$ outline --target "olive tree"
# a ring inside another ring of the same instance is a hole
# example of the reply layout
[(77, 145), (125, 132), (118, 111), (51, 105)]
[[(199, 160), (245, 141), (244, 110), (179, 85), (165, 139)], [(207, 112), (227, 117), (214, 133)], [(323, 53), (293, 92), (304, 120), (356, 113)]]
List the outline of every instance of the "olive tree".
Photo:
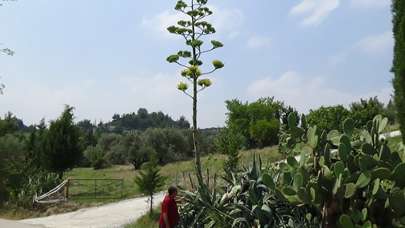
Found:
[[(175, 54), (171, 55), (166, 59), (170, 63), (175, 63), (182, 68), (181, 75), (184, 79), (178, 84), (177, 88), (192, 99), (192, 110), (193, 148), (194, 152), (197, 176), (199, 183), (203, 184), (200, 157), (198, 146), (197, 106), (198, 102), (198, 93), (211, 86), (212, 82), (208, 77), (208, 75), (225, 66), (220, 60), (213, 60), (211, 68), (205, 71), (203, 69), (203, 63), (202, 59), (203, 55), (223, 46), (221, 42), (214, 40), (210, 40), (210, 47), (205, 49), (204, 41), (208, 35), (212, 35), (216, 32), (215, 28), (209, 23), (205, 19), (214, 13), (207, 7), (207, 0), (189, 0), (187, 3), (182, 0), (178, 0), (174, 9), (185, 16), (186, 20), (179, 20), (176, 25), (171, 26), (166, 29), (171, 33), (183, 37), (186, 45), (186, 50), (180, 50)], [(189, 89), (190, 84), (191, 88)]]

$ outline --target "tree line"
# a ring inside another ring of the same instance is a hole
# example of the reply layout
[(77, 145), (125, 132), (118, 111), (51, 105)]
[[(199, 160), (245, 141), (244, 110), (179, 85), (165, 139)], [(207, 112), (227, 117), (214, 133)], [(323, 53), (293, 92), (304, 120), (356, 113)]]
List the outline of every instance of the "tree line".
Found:
[[(149, 113), (144, 109), (140, 109), (137, 114), (129, 114), (139, 120), (155, 120), (160, 118), (159, 124), (153, 121), (145, 121), (142, 127), (134, 125), (126, 128), (131, 130), (118, 133), (105, 131), (104, 124), (95, 125), (86, 120), (75, 123), (74, 111), (73, 107), (67, 106), (57, 119), (46, 123), (43, 119), (38, 125), (25, 126), (22, 121), (10, 113), (6, 114), (0, 121), (0, 204), (9, 200), (25, 206), (30, 205), (33, 194), (44, 192), (57, 185), (63, 177), (64, 172), (75, 167), (93, 167), (97, 169), (117, 164), (131, 164), (138, 170), (144, 162), (154, 159), (161, 165), (174, 161), (192, 158), (192, 135), (187, 121), (183, 118), (178, 121), (174, 121), (166, 115), (157, 113)], [(201, 147), (204, 154), (212, 150), (209, 146), (215, 132), (208, 131), (200, 135), (201, 141)], [(123, 115), (123, 118), (116, 118), (111, 123), (125, 119), (127, 115)], [(157, 126), (165, 126), (165, 128), (154, 128)]]
[[(235, 134), (243, 137), (242, 143), (245, 148), (253, 148), (277, 145), (279, 141), (280, 125), (286, 124), (288, 115), (293, 112), (298, 113), (294, 108), (272, 98), (262, 98), (253, 102), (244, 102), (237, 100), (226, 101), (227, 111), (228, 109), (226, 126), (229, 130), (228, 134)], [(397, 112), (395, 106), (391, 100), (386, 105), (376, 97), (372, 97), (351, 103), (347, 109), (344, 105), (328, 106), (324, 106), (312, 110), (306, 115), (306, 119), (309, 124), (318, 126), (318, 128), (328, 131), (335, 129), (342, 129), (343, 120), (350, 118), (355, 119), (355, 126), (360, 128), (364, 126), (377, 115), (380, 114), (388, 118), (390, 124), (394, 124), (398, 123), (397, 118)]]

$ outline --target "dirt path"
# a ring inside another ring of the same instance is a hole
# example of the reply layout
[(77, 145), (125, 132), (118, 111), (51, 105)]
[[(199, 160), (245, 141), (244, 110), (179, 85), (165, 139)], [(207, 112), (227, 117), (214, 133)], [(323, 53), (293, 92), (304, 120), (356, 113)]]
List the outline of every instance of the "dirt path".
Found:
[[(18, 221), (24, 224), (39, 225), (48, 228), (111, 228), (122, 227), (127, 224), (131, 223), (135, 221), (147, 212), (148, 208), (147, 197), (141, 197), (143, 198), (138, 198), (126, 200), (119, 202), (96, 207), (83, 209), (73, 212), (40, 218), (23, 220)], [(163, 200), (164, 193), (160, 193), (155, 196), (154, 204), (157, 205)]]
[(3, 228), (3, 227), (6, 228), (43, 228), (43, 226), (37, 225), (32, 225), (24, 224), (20, 222), (16, 221), (12, 221), (8, 220), (0, 219), (0, 227)]

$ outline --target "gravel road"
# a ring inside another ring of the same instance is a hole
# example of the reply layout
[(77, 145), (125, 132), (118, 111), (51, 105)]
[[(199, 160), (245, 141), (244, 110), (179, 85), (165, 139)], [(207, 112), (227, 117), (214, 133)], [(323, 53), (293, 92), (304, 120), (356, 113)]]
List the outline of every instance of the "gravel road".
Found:
[[(119, 202), (96, 207), (82, 209), (77, 211), (63, 214), (55, 215), (47, 217), (22, 220), (18, 221), (23, 224), (38, 225), (47, 228), (118, 228), (135, 221), (147, 212), (148, 208), (147, 197), (142, 197), (140, 198), (130, 199)], [(162, 202), (164, 194), (160, 193), (155, 196), (154, 203), (156, 206)]]

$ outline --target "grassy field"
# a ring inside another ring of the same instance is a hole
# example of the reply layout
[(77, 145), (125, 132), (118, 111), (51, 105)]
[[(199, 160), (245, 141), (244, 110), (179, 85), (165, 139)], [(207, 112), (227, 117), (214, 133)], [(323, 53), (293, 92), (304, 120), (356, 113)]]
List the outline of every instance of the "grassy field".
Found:
[[(100, 170), (95, 170), (91, 168), (77, 168), (65, 174), (65, 178), (76, 179), (123, 179), (122, 189), (121, 193), (121, 184), (117, 183), (112, 186), (108, 191), (109, 195), (114, 197), (116, 199), (104, 199), (91, 197), (94, 191), (93, 187), (94, 183), (91, 181), (81, 181), (81, 186), (77, 186), (68, 190), (74, 195), (79, 195), (78, 192), (87, 193), (90, 198), (74, 197), (73, 201), (81, 203), (94, 203), (92, 202), (105, 203), (115, 201), (118, 199), (125, 198), (131, 198), (141, 195), (135, 184), (134, 179), (138, 171), (134, 171), (132, 166), (114, 166), (109, 168)], [(166, 177), (167, 177), (166, 186), (173, 185), (179, 185), (185, 187), (189, 187), (189, 174), (192, 174), (194, 170), (194, 162), (192, 161), (184, 161), (168, 164), (162, 167), (161, 168), (161, 174)], [(277, 147), (269, 147), (269, 148), (241, 151), (241, 164), (246, 165), (250, 162), (255, 154), (260, 156), (265, 164), (281, 159), (281, 156), (278, 152)], [(209, 168), (209, 176), (212, 177), (216, 174), (219, 175), (222, 173), (222, 166), (227, 156), (217, 154), (215, 155), (209, 155), (202, 158), (203, 169)], [(102, 186), (103, 182), (98, 184)], [(207, 176), (206, 171), (204, 176)]]
[(128, 225), (124, 227), (126, 228), (157, 228), (159, 227), (158, 223), (160, 214), (158, 209), (155, 209), (151, 217), (149, 214), (143, 216), (134, 223)]

